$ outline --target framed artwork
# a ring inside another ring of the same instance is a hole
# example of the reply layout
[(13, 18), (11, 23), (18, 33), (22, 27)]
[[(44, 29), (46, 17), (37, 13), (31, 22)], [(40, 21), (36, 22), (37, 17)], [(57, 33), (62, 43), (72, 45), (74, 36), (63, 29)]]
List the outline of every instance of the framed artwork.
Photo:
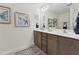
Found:
[(52, 18), (48, 18), (48, 28), (57, 28), (57, 19), (56, 18), (50, 19)]
[(28, 14), (21, 13), (19, 12), (15, 12), (14, 17), (15, 15), (15, 26), (18, 27), (26, 27), (30, 25), (30, 19)]
[(48, 28), (52, 28), (53, 26), (53, 19), (49, 18), (48, 19)]
[(11, 17), (10, 13), (11, 9), (9, 7), (1, 6), (0, 7), (0, 23), (10, 23), (10, 18), (11, 20), (10, 16)]

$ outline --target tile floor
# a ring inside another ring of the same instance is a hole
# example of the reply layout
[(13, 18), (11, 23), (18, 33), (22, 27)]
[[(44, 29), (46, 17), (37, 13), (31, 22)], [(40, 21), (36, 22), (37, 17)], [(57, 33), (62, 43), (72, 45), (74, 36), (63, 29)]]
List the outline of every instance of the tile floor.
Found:
[(36, 46), (33, 46), (27, 49), (25, 49), (21, 51), (15, 53), (15, 55), (44, 55), (46, 54), (42, 51)]

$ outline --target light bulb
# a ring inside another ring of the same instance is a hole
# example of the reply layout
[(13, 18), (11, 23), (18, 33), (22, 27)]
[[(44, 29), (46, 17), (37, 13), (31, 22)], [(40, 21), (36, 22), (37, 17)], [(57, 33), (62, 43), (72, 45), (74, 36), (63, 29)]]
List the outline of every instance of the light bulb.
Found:
[(41, 11), (45, 12), (48, 8), (48, 6), (47, 5), (43, 5), (41, 8)]

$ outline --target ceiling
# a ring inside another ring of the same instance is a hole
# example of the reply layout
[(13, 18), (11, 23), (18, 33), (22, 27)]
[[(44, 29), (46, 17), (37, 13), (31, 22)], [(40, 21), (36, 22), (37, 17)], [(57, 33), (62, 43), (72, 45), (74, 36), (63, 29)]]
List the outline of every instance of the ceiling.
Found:
[(70, 7), (68, 5), (71, 3), (23, 3), (22, 6), (19, 6), (20, 4), (13, 4), (14, 6), (18, 5), (19, 8), (20, 7), (27, 6), (25, 7), (29, 8), (33, 10), (34, 8), (34, 10), (38, 8), (40, 10), (42, 6), (46, 6), (44, 5), (48, 6), (47, 12), (48, 11), (54, 13), (58, 13), (56, 14), (66, 12), (70, 10)]
[(53, 13), (61, 13), (66, 12), (70, 10), (69, 5), (70, 7), (70, 3), (38, 3), (37, 6), (38, 4), (39, 8), (44, 5), (48, 6), (48, 10), (46, 11), (49, 11)]

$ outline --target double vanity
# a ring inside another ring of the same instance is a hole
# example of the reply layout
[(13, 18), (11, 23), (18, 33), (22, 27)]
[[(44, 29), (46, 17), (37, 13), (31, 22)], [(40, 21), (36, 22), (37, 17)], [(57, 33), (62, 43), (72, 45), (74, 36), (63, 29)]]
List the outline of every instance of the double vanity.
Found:
[(79, 55), (79, 35), (74, 33), (75, 32), (71, 30), (67, 30), (65, 34), (63, 31), (63, 29), (55, 29), (51, 31), (47, 30), (45, 30), (35, 29), (34, 32), (34, 42), (37, 47), (38, 47), (44, 52), (49, 55)]

